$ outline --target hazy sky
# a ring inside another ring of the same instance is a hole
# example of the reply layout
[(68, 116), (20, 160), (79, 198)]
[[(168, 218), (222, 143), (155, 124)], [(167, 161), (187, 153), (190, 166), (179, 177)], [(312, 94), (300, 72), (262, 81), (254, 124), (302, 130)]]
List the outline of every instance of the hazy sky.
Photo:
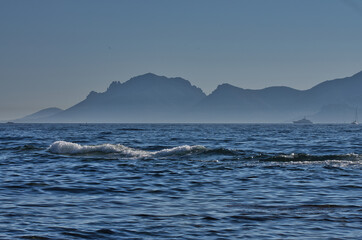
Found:
[(307, 89), (322, 81), (351, 75), (362, 70), (362, 1), (356, 0), (205, 0), (128, 0), (68, 0), (53, 1), (49, 0), (0, 0), (0, 119), (9, 119), (22, 116), (47, 107), (67, 108), (84, 99), (91, 90), (103, 92), (112, 81), (125, 81), (134, 76), (149, 72), (170, 77), (179, 76), (189, 80), (209, 94), (219, 84), (226, 82), (239, 87), (257, 89), (275, 85), (285, 85), (299, 89)]

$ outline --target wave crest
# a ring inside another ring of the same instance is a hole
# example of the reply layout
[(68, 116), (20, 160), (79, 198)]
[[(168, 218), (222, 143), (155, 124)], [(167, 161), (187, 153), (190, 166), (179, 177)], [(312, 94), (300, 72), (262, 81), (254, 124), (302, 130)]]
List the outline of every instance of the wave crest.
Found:
[(145, 150), (137, 149), (118, 144), (83, 145), (71, 142), (61, 141), (56, 141), (49, 146), (47, 150), (52, 153), (69, 155), (108, 154), (116, 154), (123, 157), (130, 158), (161, 158), (173, 156), (178, 156), (180, 157), (190, 155), (208, 159), (212, 158), (230, 160), (249, 160), (281, 163), (279, 162), (296, 163), (312, 163), (343, 162), (348, 162), (360, 164), (362, 159), (360, 154), (350, 153), (351, 154), (329, 155), (311, 155), (303, 153), (279, 154), (260, 154), (250, 153), (240, 150), (235, 150), (220, 148), (211, 149), (201, 145), (184, 145), (170, 148), (162, 147), (158, 148), (158, 150)]
[(75, 143), (63, 141), (57, 141), (52, 143), (47, 150), (52, 153), (59, 154), (77, 154), (100, 153), (104, 153), (108, 154), (113, 153), (117, 153), (129, 157), (143, 158), (150, 157), (159, 157), (175, 155), (183, 155), (191, 153), (203, 152), (207, 150), (205, 146), (197, 145), (192, 146), (186, 145), (165, 149), (158, 151), (146, 151), (132, 148), (119, 144), (112, 144), (90, 145), (82, 145)]

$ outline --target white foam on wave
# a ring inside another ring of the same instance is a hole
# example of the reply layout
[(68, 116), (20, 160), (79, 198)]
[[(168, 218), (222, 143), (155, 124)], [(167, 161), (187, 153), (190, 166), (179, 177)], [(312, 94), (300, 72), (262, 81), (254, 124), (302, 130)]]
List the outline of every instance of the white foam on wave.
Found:
[(158, 151), (146, 151), (132, 148), (119, 144), (112, 144), (90, 145), (82, 145), (75, 143), (63, 141), (56, 141), (49, 146), (48, 151), (52, 153), (61, 154), (75, 154), (100, 153), (118, 153), (127, 157), (144, 158), (148, 157), (159, 156), (182, 155), (194, 152), (201, 152), (207, 149), (203, 146), (197, 145), (191, 146), (187, 145), (175, 147)]

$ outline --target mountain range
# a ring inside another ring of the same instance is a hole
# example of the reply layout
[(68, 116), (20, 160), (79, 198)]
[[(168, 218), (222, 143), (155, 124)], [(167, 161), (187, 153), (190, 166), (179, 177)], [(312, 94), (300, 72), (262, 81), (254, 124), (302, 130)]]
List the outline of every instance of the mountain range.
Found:
[(288, 122), (306, 116), (315, 122), (330, 123), (352, 122), (357, 106), (362, 106), (362, 71), (350, 77), (325, 81), (307, 90), (298, 90), (287, 87), (270, 87), (258, 90), (244, 89), (228, 84), (220, 84), (211, 94), (207, 95), (199, 88), (182, 78), (169, 78), (149, 73), (132, 78), (125, 82), (112, 82), (105, 92), (99, 93), (92, 91), (84, 100), (69, 108), (64, 110), (56, 108), (48, 108), (20, 119), (14, 120), (14, 122), (87, 122), (142, 123), (166, 123), (188, 122), (221, 123), (269, 123)]

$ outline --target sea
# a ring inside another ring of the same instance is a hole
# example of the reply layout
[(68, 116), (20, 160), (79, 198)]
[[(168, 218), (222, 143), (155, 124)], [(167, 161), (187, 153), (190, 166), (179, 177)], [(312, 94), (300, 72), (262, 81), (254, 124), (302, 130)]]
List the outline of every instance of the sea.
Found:
[(281, 124), (0, 124), (0, 239), (184, 239), (362, 239), (362, 126), (347, 124), (315, 124), (311, 125)]

